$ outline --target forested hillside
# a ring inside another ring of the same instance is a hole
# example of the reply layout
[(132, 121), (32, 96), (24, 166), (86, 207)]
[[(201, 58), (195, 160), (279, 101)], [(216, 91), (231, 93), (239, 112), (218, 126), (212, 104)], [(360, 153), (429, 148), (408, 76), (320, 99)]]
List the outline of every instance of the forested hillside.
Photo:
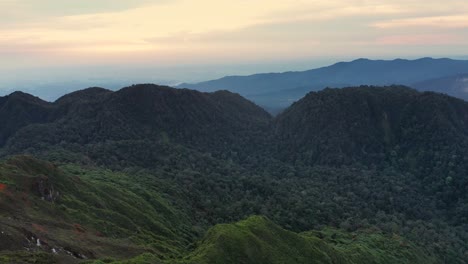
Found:
[[(137, 85), (114, 92), (99, 88), (92, 88), (67, 95), (50, 104), (25, 94), (16, 93), (0, 99), (0, 121), (8, 126), (0, 126), (3, 163), (0, 167), (0, 221), (5, 243), (0, 246), (0, 262), (35, 257), (43, 263), (94, 260), (106, 263), (132, 258), (131, 263), (236, 263), (275, 263), (309, 263), (310, 258), (319, 263), (464, 263), (468, 256), (468, 199), (467, 195), (468, 103), (445, 95), (396, 86), (331, 89), (310, 93), (274, 118), (259, 107), (238, 95), (227, 91), (208, 93), (150, 85)], [(38, 245), (37, 238), (47, 243)]]

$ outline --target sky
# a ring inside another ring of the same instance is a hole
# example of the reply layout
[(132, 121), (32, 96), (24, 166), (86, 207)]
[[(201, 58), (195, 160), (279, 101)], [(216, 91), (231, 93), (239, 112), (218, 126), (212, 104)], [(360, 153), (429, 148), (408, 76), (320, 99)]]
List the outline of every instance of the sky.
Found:
[(343, 60), (350, 60), (361, 57), (390, 59), (395, 58), (441, 57), (464, 58), (468, 55), (468, 1), (462, 0), (273, 0), (104, 0), (0, 0), (0, 90), (18, 89), (44, 85), (88, 85), (93, 83), (115, 85), (137, 82), (161, 82), (165, 83), (194, 82), (233, 74), (310, 69)]

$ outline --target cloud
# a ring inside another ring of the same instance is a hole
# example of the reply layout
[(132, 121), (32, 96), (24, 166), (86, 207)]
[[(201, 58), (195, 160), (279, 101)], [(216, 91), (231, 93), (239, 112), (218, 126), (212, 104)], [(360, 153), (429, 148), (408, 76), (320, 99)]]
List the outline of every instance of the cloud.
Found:
[[(167, 38), (179, 32), (188, 32), (192, 34), (202, 34), (207, 32), (235, 30), (258, 22), (256, 17), (263, 6), (267, 4), (267, 1), (256, 1), (252, 2), (242, 1), (237, 2), (225, 1), (201, 0), (199, 1), (176, 1), (166, 4), (152, 4), (147, 6), (118, 11), (51, 17), (39, 22), (24, 23), (11, 27), (0, 28), (0, 40), (3, 44), (13, 46), (37, 45), (36, 50), (41, 49), (45, 44), (49, 47), (55, 46), (60, 50), (67, 49), (71, 51), (109, 52), (130, 51), (133, 47), (136, 51), (162, 48), (157, 43), (144, 41), (149, 38)], [(90, 43), (97, 43), (94, 51)], [(269, 8), (275, 8), (276, 4), (270, 4)]]
[(417, 17), (413, 18), (399, 19), (390, 20), (388, 21), (378, 22), (373, 25), (374, 27), (383, 29), (396, 28), (421, 27), (446, 28), (468, 28), (468, 13), (464, 14), (461, 14), (446, 16)]
[(126, 0), (69, 0), (65, 1), (61, 0), (4, 0), (0, 2), (0, 15), (9, 14), (14, 8), (17, 15), (19, 10), (22, 13), (30, 15), (49, 16), (60, 16), (84, 14), (125, 10), (149, 4), (161, 4), (166, 3), (170, 0), (134, 0), (130, 1)]
[(42, 63), (51, 63), (55, 61), (69, 61), (73, 63), (80, 60), (98, 63), (113, 60), (163, 60), (176, 62), (194, 60), (202, 63), (209, 59), (260, 59), (268, 57), (297, 57), (316, 54), (352, 54), (375, 50), (389, 52), (389, 47), (407, 45), (454, 45), (458, 43), (466, 43), (464, 30), (468, 23), (468, 3), (464, 0), (452, 0), (449, 4), (435, 0), (346, 0), (284, 0), (280, 1), (262, 0), (159, 0), (79, 0), (2, 0), (0, 4), (0, 47), (2, 54), (24, 54), (24, 60), (34, 55), (51, 58)]
[(300, 5), (287, 8), (278, 12), (271, 13), (264, 17), (266, 21), (278, 23), (279, 22), (304, 21), (327, 21), (339, 19), (346, 19), (352, 17), (356, 17), (360, 18), (367, 17), (376, 17), (389, 16), (401, 14), (408, 12), (408, 11), (398, 5), (386, 3), (358, 1), (349, 1), (349, 3), (345, 4), (341, 1), (331, 0), (329, 1), (317, 1), (310, 3)]
[(416, 34), (414, 35), (397, 35), (385, 36), (377, 39), (376, 43), (380, 45), (392, 46), (397, 45), (423, 45), (427, 46), (434, 45), (457, 45), (468, 44), (468, 40), (463, 38), (458, 35), (450, 34)]

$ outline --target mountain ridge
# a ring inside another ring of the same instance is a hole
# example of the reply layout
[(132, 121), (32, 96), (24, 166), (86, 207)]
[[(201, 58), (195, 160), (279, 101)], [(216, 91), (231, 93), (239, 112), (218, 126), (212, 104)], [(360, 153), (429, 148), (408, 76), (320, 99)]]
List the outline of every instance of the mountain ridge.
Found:
[[(192, 84), (184, 83), (176, 87), (195, 89), (205, 91), (211, 91), (219, 89), (225, 89), (237, 92), (260, 105), (269, 108), (284, 108), (290, 105), (291, 101), (296, 101), (308, 92), (320, 90), (327, 87), (340, 88), (349, 86), (370, 85), (380, 86), (385, 85), (404, 85), (408, 86), (425, 80), (458, 74), (468, 73), (468, 60), (456, 60), (445, 58), (435, 59), (427, 57), (414, 60), (399, 59), (391, 60), (382, 60), (358, 59), (348, 62), (340, 62), (324, 67), (302, 71), (290, 71), (278, 73), (264, 73), (242, 76), (228, 76), (218, 79)], [(444, 92), (460, 97), (460, 93), (454, 94), (449, 91), (444, 91), (442, 86), (436, 92)], [(468, 95), (463, 95), (462, 99), (468, 99)], [(420, 90), (424, 90), (424, 87), (419, 86)]]
[[(119, 133), (124, 137), (132, 138), (138, 135), (155, 135), (162, 132), (166, 132), (179, 137), (191, 136), (195, 140), (196, 133), (207, 133), (203, 125), (211, 124), (219, 129), (225, 126), (233, 126), (237, 129), (244, 126), (256, 126), (258, 121), (263, 122), (265, 126), (271, 116), (259, 107), (241, 97), (230, 92), (205, 93), (183, 89), (176, 89), (165, 86), (143, 84), (126, 87), (118, 91), (114, 92), (99, 88), (92, 88), (79, 91), (66, 95), (52, 103), (42, 101), (37, 105), (35, 97), (29, 96), (30, 102), (26, 100), (29, 105), (38, 106), (40, 111), (33, 111), (29, 114), (42, 113), (35, 123), (42, 124), (60, 123), (60, 127), (53, 128), (59, 132), (68, 126), (73, 127), (82, 121), (89, 124), (83, 126), (99, 130), (103, 133), (109, 133), (108, 137), (122, 138)], [(19, 116), (14, 110), (3, 107), (0, 110), (0, 121), (2, 116), (6, 122), (12, 116)], [(21, 123), (16, 126), (1, 127), (6, 130), (20, 129), (25, 125)], [(0, 143), (5, 143), (13, 131), (7, 132)], [(234, 113), (229, 104), (239, 105), (243, 107), (233, 107), (238, 110)], [(144, 130), (138, 131), (133, 129), (142, 125), (147, 126)], [(86, 131), (79, 128), (87, 134), (91, 133), (87, 138), (92, 139), (91, 135), (97, 131)], [(224, 107), (230, 107), (232, 111), (226, 111)], [(12, 98), (16, 93), (3, 98)], [(184, 122), (184, 126), (176, 125)], [(122, 127), (117, 127), (120, 122)]]

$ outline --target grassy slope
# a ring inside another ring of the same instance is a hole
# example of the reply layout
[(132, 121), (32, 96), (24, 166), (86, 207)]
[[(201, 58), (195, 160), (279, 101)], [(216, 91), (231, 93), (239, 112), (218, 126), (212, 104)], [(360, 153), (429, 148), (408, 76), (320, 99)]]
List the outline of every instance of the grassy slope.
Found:
[(431, 257), (429, 253), (421, 248), (416, 246), (407, 240), (397, 235), (386, 235), (377, 230), (371, 229), (365, 229), (350, 233), (345, 231), (333, 228), (325, 228), (324, 230), (307, 232), (300, 234), (306, 237), (313, 238), (321, 238), (323, 242), (327, 243), (346, 256), (351, 263), (405, 263), (409, 264), (416, 263), (439, 263), (436, 258)]
[(369, 233), (348, 234), (337, 230), (328, 229), (322, 232), (298, 234), (285, 230), (274, 224), (264, 217), (255, 216), (234, 224), (228, 224), (218, 225), (211, 229), (196, 250), (187, 257), (182, 263), (310, 263), (436, 263), (434, 259), (427, 257), (426, 253), (400, 238), (396, 239), (375, 232)]
[[(148, 185), (142, 186), (136, 183), (126, 175), (98, 169), (83, 169), (77, 166), (69, 165), (59, 168), (49, 163), (36, 160), (22, 155), (0, 164), (0, 182), (4, 186), (0, 192), (0, 249), (2, 257), (0, 262), (8, 263), (14, 259), (20, 263), (19, 259), (32, 259), (36, 257), (41, 260), (46, 258), (41, 252), (51, 253), (54, 249), (59, 252), (54, 257), (48, 256), (56, 261), (69, 263), (75, 261), (70, 255), (80, 258), (102, 258), (108, 256), (119, 258), (128, 258), (146, 252), (150, 252), (161, 258), (177, 257), (191, 238), (190, 227), (186, 218), (171, 207), (167, 201), (160, 197), (155, 186)], [(53, 189), (53, 202), (42, 198), (41, 189), (47, 193)], [(37, 239), (41, 240), (41, 246), (37, 246)], [(44, 260), (43, 263), (50, 263), (50, 260)], [(30, 253), (24, 252), (25, 247)]]

